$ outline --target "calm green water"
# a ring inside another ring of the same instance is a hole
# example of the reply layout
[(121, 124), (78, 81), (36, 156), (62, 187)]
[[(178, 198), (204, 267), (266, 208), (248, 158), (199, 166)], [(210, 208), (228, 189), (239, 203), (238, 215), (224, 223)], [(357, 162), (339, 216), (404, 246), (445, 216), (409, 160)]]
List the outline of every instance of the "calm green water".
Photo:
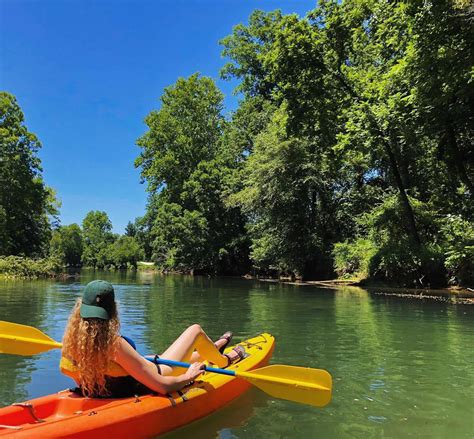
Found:
[[(235, 332), (237, 341), (267, 330), (275, 335), (277, 343), (272, 362), (328, 369), (334, 378), (333, 401), (327, 408), (319, 409), (273, 399), (254, 389), (219, 412), (189, 426), (167, 435), (167, 439), (188, 438), (407, 438), (473, 438), (474, 431), (474, 307), (436, 302), (372, 296), (362, 289), (334, 290), (262, 283), (237, 279), (215, 279), (169, 276), (103, 273), (99, 275), (86, 274), (74, 282), (39, 281), (27, 282), (0, 282), (0, 319), (35, 326), (60, 341), (68, 314), (83, 285), (96, 276), (114, 282), (120, 307), (123, 334), (131, 336), (142, 353), (160, 352), (188, 325), (199, 322), (211, 336), (217, 337), (229, 328)], [(35, 357), (0, 356), (0, 405), (56, 392), (71, 385), (71, 381), (58, 372), (59, 351), (51, 351)]]

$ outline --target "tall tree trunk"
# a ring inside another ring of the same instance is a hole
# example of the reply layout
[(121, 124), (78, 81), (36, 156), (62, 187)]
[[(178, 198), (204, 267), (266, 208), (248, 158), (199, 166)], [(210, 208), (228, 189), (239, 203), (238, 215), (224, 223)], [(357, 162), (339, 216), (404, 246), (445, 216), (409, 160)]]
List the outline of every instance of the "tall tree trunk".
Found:
[(392, 170), (399, 192), (401, 202), (405, 215), (405, 217), (408, 223), (408, 228), (411, 235), (415, 243), (419, 246), (421, 245), (421, 241), (418, 233), (415, 221), (414, 213), (408, 198), (399, 170), (398, 164), (394, 155), (393, 150), (389, 142), (384, 139), (383, 140), (384, 147), (389, 158), (390, 163)]
[(458, 176), (462, 183), (464, 183), (469, 190), (472, 198), (474, 196), (474, 186), (472, 181), (471, 181), (464, 165), (464, 159), (463, 155), (459, 149), (457, 142), (456, 136), (451, 122), (448, 118), (448, 121), (444, 137), (447, 145), (446, 145), (457, 172)]

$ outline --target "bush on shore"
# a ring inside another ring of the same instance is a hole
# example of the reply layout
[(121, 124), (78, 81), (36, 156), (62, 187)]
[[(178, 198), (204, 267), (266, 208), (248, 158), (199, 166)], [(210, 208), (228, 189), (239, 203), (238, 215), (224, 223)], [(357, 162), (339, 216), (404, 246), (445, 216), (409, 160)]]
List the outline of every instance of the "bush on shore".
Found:
[(471, 222), (458, 215), (443, 215), (436, 213), (430, 204), (411, 199), (416, 215), (421, 242), (417, 244), (408, 236), (399, 203), (396, 196), (392, 196), (357, 220), (364, 236), (351, 241), (336, 243), (333, 252), (335, 270), (339, 276), (379, 281), (411, 287), (443, 287), (447, 284), (469, 286), (474, 282), (474, 228)]
[(377, 249), (369, 239), (359, 238), (353, 242), (347, 241), (335, 244), (333, 253), (335, 270), (339, 277), (344, 278), (366, 278), (369, 274), (369, 264)]
[(53, 277), (57, 276), (63, 272), (62, 264), (59, 258), (52, 257), (40, 259), (34, 259), (18, 256), (0, 256), (0, 277), (9, 278), (30, 278)]
[(445, 264), (448, 271), (449, 281), (450, 284), (459, 284), (472, 286), (474, 283), (474, 226), (473, 222), (464, 220), (458, 215), (448, 215), (443, 222), (441, 229), (443, 234), (444, 246)]

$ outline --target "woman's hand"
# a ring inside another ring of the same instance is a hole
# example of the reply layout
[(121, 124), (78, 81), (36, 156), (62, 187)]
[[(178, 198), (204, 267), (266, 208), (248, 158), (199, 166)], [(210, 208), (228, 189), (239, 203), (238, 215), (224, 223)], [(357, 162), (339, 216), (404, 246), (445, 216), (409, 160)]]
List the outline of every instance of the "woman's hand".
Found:
[(191, 381), (193, 381), (200, 375), (204, 372), (204, 364), (201, 362), (196, 362), (192, 364), (191, 365), (186, 372), (186, 377)]

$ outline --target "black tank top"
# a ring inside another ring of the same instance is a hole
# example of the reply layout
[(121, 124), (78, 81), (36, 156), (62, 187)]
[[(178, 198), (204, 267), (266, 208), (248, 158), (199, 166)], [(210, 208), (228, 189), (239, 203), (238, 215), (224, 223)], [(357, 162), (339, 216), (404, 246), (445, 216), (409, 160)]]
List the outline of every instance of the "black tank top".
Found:
[[(105, 377), (106, 383), (105, 387), (107, 392), (107, 396), (99, 395), (93, 395), (92, 398), (122, 398), (142, 395), (153, 393), (153, 391), (128, 374), (127, 376), (114, 377), (108, 376)], [(133, 347), (136, 351), (136, 346), (132, 339), (125, 336), (121, 336)], [(77, 387), (73, 392), (83, 395), (81, 388)]]

